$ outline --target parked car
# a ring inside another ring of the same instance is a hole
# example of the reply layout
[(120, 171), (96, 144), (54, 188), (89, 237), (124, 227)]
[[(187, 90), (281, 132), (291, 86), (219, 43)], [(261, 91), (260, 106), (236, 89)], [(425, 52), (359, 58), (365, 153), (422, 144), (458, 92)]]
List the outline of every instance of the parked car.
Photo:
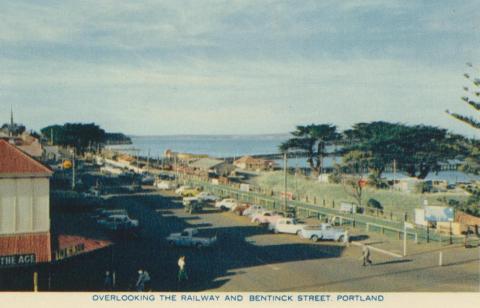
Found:
[(263, 212), (253, 215), (251, 221), (252, 223), (263, 224), (269, 224), (274, 223), (278, 220), (284, 217), (279, 214), (279, 213), (272, 211), (263, 211)]
[(176, 190), (175, 193), (180, 195), (183, 197), (191, 197), (195, 196), (200, 193), (200, 188), (197, 188), (189, 186), (182, 186)]
[(167, 242), (171, 245), (183, 246), (200, 248), (213, 246), (217, 240), (217, 236), (211, 237), (201, 237), (197, 236), (199, 233), (198, 229), (194, 228), (186, 228), (180, 233), (172, 233), (166, 238)]
[(309, 239), (313, 241), (324, 240), (328, 240), (343, 241), (345, 237), (345, 231), (340, 228), (335, 228), (330, 224), (324, 223), (318, 226), (304, 226), (298, 236), (305, 239)]
[(238, 204), (237, 200), (229, 198), (228, 199), (224, 199), (215, 203), (215, 208), (219, 208), (223, 210), (229, 210), (233, 211)]
[(143, 175), (142, 180), (141, 178), (141, 183), (145, 185), (153, 185), (155, 181), (155, 178), (153, 176), (149, 175)]
[(97, 223), (102, 220), (104, 220), (108, 217), (112, 215), (127, 215), (128, 217), (128, 212), (124, 209), (97, 209), (91, 217), (96, 218), (97, 222)]
[(201, 200), (197, 197), (184, 197), (182, 202), (184, 206), (185, 210), (185, 212), (192, 214), (192, 213), (201, 211), (203, 208), (203, 201)]
[(274, 223), (269, 224), (269, 229), (273, 231), (275, 233), (284, 233), (295, 234), (299, 234), (303, 228), (303, 227), (307, 226), (304, 224), (298, 223), (298, 221), (293, 218), (282, 218), (280, 219), (279, 219)]
[(192, 186), (184, 185), (182, 186), (181, 186), (175, 190), (175, 193), (179, 195), (186, 190), (194, 189), (193, 188)]
[(209, 201), (215, 201), (219, 200), (219, 197), (211, 193), (207, 192), (200, 192), (196, 197), (201, 200), (204, 201), (208, 202)]
[(168, 190), (173, 189), (175, 188), (175, 184), (171, 182), (167, 181), (156, 181), (154, 184), (154, 185), (157, 189), (164, 190)]
[(240, 216), (243, 216), (244, 212), (251, 207), (250, 206), (249, 204), (240, 204), (238, 205), (237, 205), (233, 211), (236, 214)]
[(258, 213), (265, 211), (265, 210), (262, 206), (256, 205), (251, 205), (249, 208), (243, 211), (243, 216), (252, 216)]
[(131, 219), (128, 215), (120, 214), (113, 214), (102, 220), (99, 220), (98, 223), (102, 226), (111, 231), (115, 231), (131, 229), (135, 229), (139, 227), (139, 223), (138, 220)]

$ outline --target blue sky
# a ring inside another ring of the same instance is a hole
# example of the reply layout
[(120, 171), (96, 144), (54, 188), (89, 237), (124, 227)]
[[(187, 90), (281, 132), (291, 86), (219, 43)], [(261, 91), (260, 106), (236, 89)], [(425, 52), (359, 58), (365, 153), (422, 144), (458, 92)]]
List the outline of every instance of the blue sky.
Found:
[(333, 123), (343, 129), (356, 122), (379, 120), (436, 125), (472, 136), (479, 133), (445, 115), (445, 109), (475, 115), (460, 99), (463, 94), (465, 63), (472, 62), (480, 68), (480, 22), (477, 15), (480, 5), (477, 0), (408, 1), (380, 0), (344, 1), (331, 0), (311, 1), (146, 1), (0, 1), (0, 115), (7, 121), (11, 104), (19, 121), (35, 129), (54, 123), (75, 122), (96, 122), (109, 131), (120, 131), (132, 134), (227, 134), (284, 133), (292, 130), (296, 124)]

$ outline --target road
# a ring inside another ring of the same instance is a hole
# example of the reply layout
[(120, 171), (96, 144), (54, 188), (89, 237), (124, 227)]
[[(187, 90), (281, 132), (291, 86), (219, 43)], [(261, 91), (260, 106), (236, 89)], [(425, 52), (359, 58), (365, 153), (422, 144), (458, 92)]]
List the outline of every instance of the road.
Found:
[[(296, 235), (272, 234), (263, 227), (251, 224), (247, 218), (209, 208), (202, 213), (190, 215), (184, 212), (179, 198), (169, 195), (152, 194), (143, 196), (119, 196), (110, 198), (107, 203), (115, 207), (126, 208), (132, 217), (139, 219), (143, 229), (138, 239), (127, 239), (118, 241), (113, 250), (95, 257), (96, 262), (82, 256), (81, 268), (77, 268), (80, 261), (73, 261), (63, 267), (73, 279), (58, 273), (59, 279), (65, 282), (55, 284), (58, 290), (97, 290), (102, 288), (102, 273), (108, 268), (116, 271), (118, 289), (129, 290), (135, 281), (137, 269), (147, 269), (152, 277), (152, 289), (156, 291), (222, 291), (297, 292), (318, 291), (341, 292), (354, 291), (359, 292), (480, 291), (480, 276), (479, 249), (451, 248), (444, 251), (445, 266), (438, 267), (438, 251), (423, 250), (417, 246), (412, 256), (401, 259), (372, 251), (373, 266), (361, 267), (361, 248), (353, 245), (347, 247), (343, 244), (329, 241), (314, 243), (300, 239)], [(219, 241), (216, 247), (202, 249), (170, 247), (164, 239), (169, 233), (180, 231), (187, 227), (196, 227), (218, 235)], [(179, 284), (176, 279), (177, 259), (185, 254), (189, 278), (188, 282)], [(384, 240), (373, 234), (360, 235), (372, 242)], [(82, 215), (75, 214), (67, 219), (78, 219)], [(84, 278), (88, 283), (81, 283)]]

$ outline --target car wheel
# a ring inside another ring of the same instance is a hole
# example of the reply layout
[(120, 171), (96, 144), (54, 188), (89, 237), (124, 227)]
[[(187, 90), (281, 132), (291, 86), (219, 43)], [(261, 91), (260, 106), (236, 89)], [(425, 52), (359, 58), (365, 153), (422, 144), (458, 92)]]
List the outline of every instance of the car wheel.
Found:
[(273, 230), (275, 234), (278, 234), (279, 232), (275, 227)]
[(194, 246), (198, 249), (200, 249), (204, 246), (200, 243), (198, 243)]
[(317, 237), (319, 236), (313, 235), (311, 238), (312, 241), (317, 242), (319, 238)]
[(343, 242), (344, 241), (344, 237), (342, 234), (337, 240), (337, 242)]
[(226, 211), (228, 209), (224, 206), (222, 206), (219, 208), (223, 211)]
[(299, 236), (301, 236), (301, 230), (297, 230), (296, 234)]
[(168, 241), (168, 243), (170, 246), (174, 246), (175, 242), (174, 244), (174, 241)]

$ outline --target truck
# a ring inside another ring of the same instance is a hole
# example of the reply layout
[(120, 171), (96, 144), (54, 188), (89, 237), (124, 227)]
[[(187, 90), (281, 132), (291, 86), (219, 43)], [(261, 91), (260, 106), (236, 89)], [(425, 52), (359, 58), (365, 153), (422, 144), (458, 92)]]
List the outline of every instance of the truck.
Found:
[(280, 219), (279, 219), (274, 223), (269, 224), (269, 229), (273, 231), (275, 233), (282, 233), (297, 234), (297, 235), (301, 232), (302, 228), (306, 226), (305, 224), (298, 223), (297, 219), (291, 218), (282, 218)]
[(199, 234), (199, 230), (195, 228), (185, 228), (182, 232), (178, 233), (171, 233), (166, 239), (169, 244), (173, 246), (175, 245), (178, 246), (194, 247), (198, 248), (209, 247), (213, 246), (217, 241), (217, 236), (209, 237), (202, 237), (196, 236)]
[(183, 204), (186, 212), (190, 214), (201, 211), (203, 208), (203, 201), (196, 197), (184, 197), (182, 201)]
[(327, 223), (323, 223), (317, 226), (304, 226), (298, 234), (300, 238), (309, 239), (315, 242), (319, 240), (332, 240), (340, 242), (345, 239), (345, 231), (340, 228), (334, 228), (331, 224)]

